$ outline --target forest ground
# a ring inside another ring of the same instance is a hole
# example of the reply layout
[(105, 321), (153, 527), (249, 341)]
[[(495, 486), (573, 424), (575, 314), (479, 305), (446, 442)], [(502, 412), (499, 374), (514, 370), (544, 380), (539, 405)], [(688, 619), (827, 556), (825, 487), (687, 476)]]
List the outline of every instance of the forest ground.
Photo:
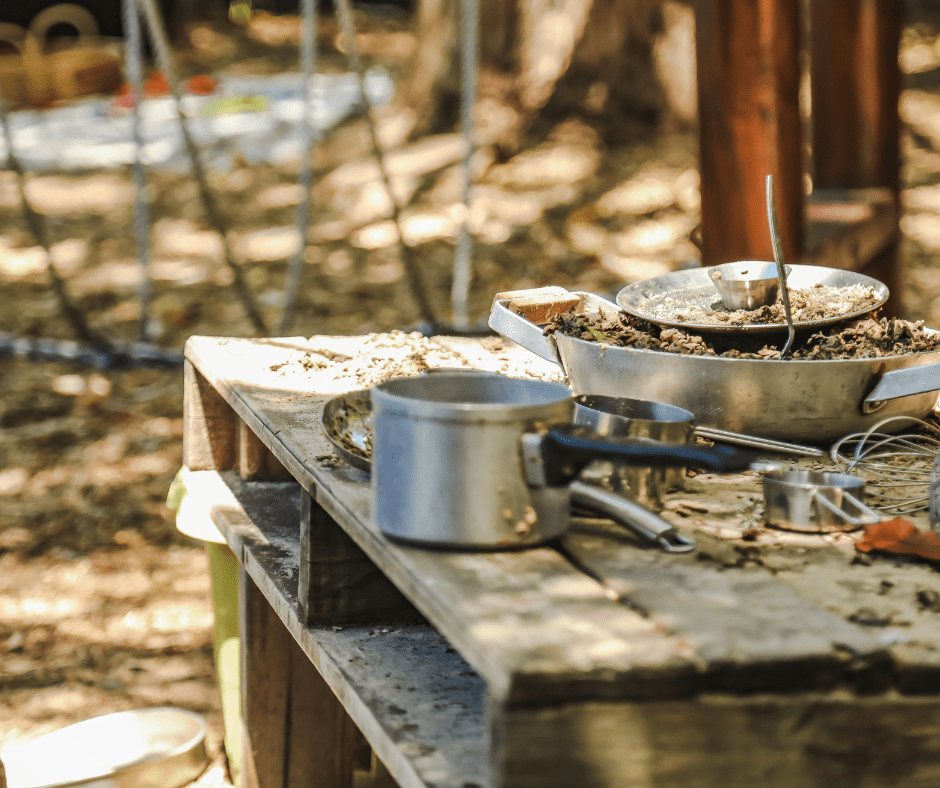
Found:
[[(101, 371), (0, 359), (0, 743), (26, 738), (102, 713), (151, 705), (179, 705), (207, 715), (212, 766), (198, 784), (225, 785), (219, 700), (212, 664), (208, 565), (204, 548), (177, 533), (164, 497), (182, 459), (182, 375), (174, 370)], [(697, 139), (692, 129), (637, 128), (631, 139), (610, 144), (588, 113), (540, 124), (515, 154), (485, 143), (479, 156), (480, 227), (470, 305), (473, 319), (483, 320), (493, 292), (547, 284), (602, 292), (697, 261), (689, 235), (698, 223)], [(420, 317), (409, 294), (401, 263), (389, 237), (383, 195), (371, 185), (363, 124), (354, 121), (333, 132), (318, 152), (314, 219), (295, 334), (353, 334), (413, 326)], [(138, 316), (131, 180), (123, 171), (31, 175), (29, 197), (49, 222), (55, 260), (95, 329), (132, 341)], [(254, 333), (233, 293), (217, 239), (207, 227), (191, 177), (150, 172), (155, 277), (152, 313), (157, 343), (179, 349), (190, 334), (249, 336)], [(904, 208), (905, 316), (940, 328), (940, 26), (913, 4), (901, 51), (906, 88), (902, 99)], [(296, 166), (240, 165), (212, 176), (234, 244), (270, 326), (277, 320), (298, 194)], [(459, 179), (453, 138), (445, 135), (400, 156), (395, 184), (412, 198), (411, 229), (435, 310), (447, 317)], [(69, 337), (42, 270), (43, 257), (23, 228), (13, 175), (0, 171), (0, 330), (33, 336)], [(245, 29), (218, 22), (192, 25), (178, 45), (185, 73), (272, 73), (296, 68), (297, 18), (260, 15)], [(371, 62), (399, 69), (412, 43), (404, 20), (387, 16), (361, 19), (361, 42)], [(339, 71), (344, 64), (328, 20), (321, 28), (325, 67)], [(386, 114), (381, 129), (392, 146), (409, 119)], [(501, 108), (492, 108), (493, 136), (498, 137)]]

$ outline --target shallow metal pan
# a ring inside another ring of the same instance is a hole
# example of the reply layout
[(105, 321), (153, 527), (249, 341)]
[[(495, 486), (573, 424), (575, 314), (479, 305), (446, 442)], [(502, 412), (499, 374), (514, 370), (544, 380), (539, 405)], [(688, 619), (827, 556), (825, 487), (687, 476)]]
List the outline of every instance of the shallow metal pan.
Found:
[[(753, 359), (671, 353), (591, 342), (558, 333), (546, 337), (542, 328), (510, 308), (511, 300), (495, 301), (488, 323), (493, 329), (545, 359), (561, 365), (575, 394), (599, 394), (665, 402), (695, 413), (697, 425), (781, 440), (813, 443), (830, 442), (849, 433), (863, 432), (890, 415), (924, 418), (936, 404), (940, 382), (940, 351), (865, 359), (825, 360)], [(616, 313), (618, 306), (588, 293), (575, 293), (578, 311)]]
[[(617, 304), (627, 314), (660, 325), (678, 328), (685, 331), (732, 334), (743, 333), (775, 333), (788, 331), (786, 322), (766, 324), (754, 323), (736, 325), (703, 323), (690, 320), (662, 319), (658, 311), (669, 298), (675, 303), (711, 310), (724, 310), (721, 299), (709, 276), (710, 268), (698, 268), (668, 273), (625, 286), (617, 295)], [(810, 265), (793, 265), (787, 280), (789, 289), (807, 289), (817, 284), (841, 287), (856, 285), (871, 286), (875, 291), (879, 302), (865, 309), (829, 318), (807, 321), (795, 321), (796, 330), (810, 330), (859, 317), (884, 303), (889, 295), (888, 288), (882, 283), (870, 277), (855, 272)]]
[(357, 469), (369, 473), (371, 464), (372, 414), (370, 390), (362, 390), (335, 397), (326, 403), (321, 418), (321, 428), (339, 457)]

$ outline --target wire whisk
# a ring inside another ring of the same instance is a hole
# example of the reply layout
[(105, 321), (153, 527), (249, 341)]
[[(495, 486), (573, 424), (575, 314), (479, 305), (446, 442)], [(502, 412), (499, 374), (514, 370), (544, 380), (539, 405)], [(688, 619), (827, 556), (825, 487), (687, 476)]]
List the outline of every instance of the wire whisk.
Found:
[[(837, 441), (830, 449), (830, 458), (844, 473), (856, 473), (866, 478), (868, 488), (877, 498), (870, 505), (877, 510), (890, 515), (907, 515), (929, 509), (932, 465), (940, 450), (940, 429), (935, 425), (913, 417), (897, 416), (882, 420), (866, 432), (847, 435)], [(906, 432), (899, 434), (887, 434), (881, 431), (890, 423), (894, 429), (910, 429), (919, 428), (920, 432)]]

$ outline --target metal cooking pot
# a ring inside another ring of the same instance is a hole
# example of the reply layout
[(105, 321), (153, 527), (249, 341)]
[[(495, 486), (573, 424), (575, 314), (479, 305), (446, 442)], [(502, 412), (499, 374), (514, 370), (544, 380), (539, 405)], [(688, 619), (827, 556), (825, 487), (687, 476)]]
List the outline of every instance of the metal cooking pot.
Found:
[[(686, 445), (694, 438), (694, 415), (687, 410), (663, 403), (617, 397), (582, 395), (575, 398), (574, 423), (584, 425), (602, 435), (622, 437), (647, 438), (674, 445)], [(648, 468), (604, 463), (604, 472), (608, 485), (635, 501), (656, 510), (664, 508), (666, 490), (681, 488), (685, 475), (685, 468)]]
[(796, 531), (821, 532), (851, 530), (866, 524), (873, 524), (882, 520), (883, 516), (863, 503), (866, 483), (864, 479), (849, 474), (813, 471), (773, 471), (763, 475), (764, 517), (768, 524)]
[(500, 548), (537, 544), (563, 534), (569, 526), (570, 492), (568, 485), (589, 462), (600, 459), (650, 466), (693, 466), (720, 472), (750, 468), (752, 454), (728, 447), (705, 449), (631, 439), (605, 438), (572, 423), (573, 397), (565, 384), (487, 374), (441, 374), (389, 380), (373, 388), (372, 483), (374, 520), (380, 531), (400, 539), (445, 547)]
[[(666, 402), (692, 411), (698, 425), (786, 440), (826, 443), (851, 432), (863, 432), (887, 416), (925, 417), (935, 405), (940, 384), (940, 351), (869, 359), (825, 360), (766, 360), (678, 354), (659, 351), (606, 345), (556, 333), (547, 337), (540, 326), (525, 318), (531, 305), (544, 320), (571, 309), (593, 313), (618, 313), (619, 306), (589, 293), (559, 293), (556, 287), (540, 301), (535, 290), (524, 299), (495, 300), (488, 323), (493, 329), (545, 359), (560, 364), (576, 394), (603, 394)], [(546, 305), (547, 301), (558, 306), (553, 310)]]

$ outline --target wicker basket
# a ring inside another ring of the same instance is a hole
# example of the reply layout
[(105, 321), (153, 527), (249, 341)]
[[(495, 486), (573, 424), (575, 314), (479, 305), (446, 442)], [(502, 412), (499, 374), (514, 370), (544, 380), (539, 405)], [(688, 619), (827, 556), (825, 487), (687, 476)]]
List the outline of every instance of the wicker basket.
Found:
[[(27, 30), (8, 24), (0, 24), (0, 39), (12, 45), (19, 54), (0, 55), (0, 90), (8, 104), (44, 105), (52, 101), (70, 99), (93, 94), (113, 92), (122, 82), (122, 64), (119, 48), (99, 37), (97, 24), (91, 13), (78, 5), (64, 3), (45, 9), (34, 18)], [(55, 25), (63, 23), (72, 26), (78, 34), (78, 38), (66, 44), (48, 43), (47, 32)]]
[(13, 48), (14, 52), (0, 52), (0, 95), (7, 104), (14, 105), (26, 103), (30, 101), (29, 83), (23, 60), (23, 50), (27, 34), (25, 29), (17, 25), (9, 23), (0, 23), (0, 42), (6, 45), (5, 49)]

